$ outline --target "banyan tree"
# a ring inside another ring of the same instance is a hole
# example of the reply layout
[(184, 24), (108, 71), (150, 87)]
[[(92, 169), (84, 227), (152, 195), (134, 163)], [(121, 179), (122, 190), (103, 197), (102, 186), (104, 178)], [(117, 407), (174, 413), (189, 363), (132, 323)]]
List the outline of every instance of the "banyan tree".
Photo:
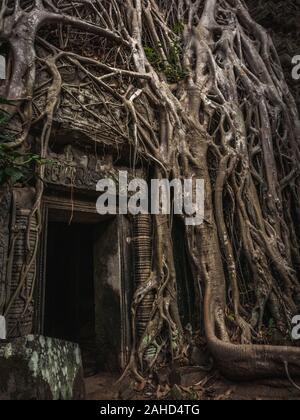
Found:
[[(18, 156), (21, 166), (29, 155), (36, 175), (30, 179), (6, 177), (2, 184), (0, 250), (0, 312), (8, 319), (8, 334), (13, 337), (32, 332), (40, 312), (40, 245), (44, 235), (44, 197), (51, 181), (59, 183), (60, 171), (55, 169), (64, 144), (64, 171), (68, 198), (72, 200), (86, 180), (78, 179), (78, 166), (86, 174), (87, 152), (75, 157), (74, 147), (87, 147), (95, 162), (100, 155), (102, 164), (95, 164), (91, 186), (106, 173), (114, 177), (116, 168), (125, 167), (147, 179), (205, 179), (205, 218), (200, 226), (186, 226), (183, 218), (176, 222), (181, 228), (173, 236), (176, 215), (130, 216), (131, 237), (127, 236), (134, 260), (130, 273), (129, 316), (130, 344), (125, 367), (141, 379), (165, 363), (186, 363), (191, 337), (197, 332), (216, 365), (224, 375), (240, 379), (284, 376), (287, 372), (292, 378), (300, 374), (299, 349), (291, 337), (293, 317), (300, 313), (300, 213), (299, 196), (300, 128), (297, 106), (287, 84), (277, 52), (269, 33), (253, 20), (244, 0), (2, 0), (0, 14), (1, 53), (6, 57), (6, 80), (1, 82), (2, 112), (5, 116), (1, 148), (3, 156)], [(188, 266), (188, 286), (185, 291), (192, 301), (192, 325), (187, 330), (180, 307), (181, 293), (176, 247), (179, 243), (183, 246)]]

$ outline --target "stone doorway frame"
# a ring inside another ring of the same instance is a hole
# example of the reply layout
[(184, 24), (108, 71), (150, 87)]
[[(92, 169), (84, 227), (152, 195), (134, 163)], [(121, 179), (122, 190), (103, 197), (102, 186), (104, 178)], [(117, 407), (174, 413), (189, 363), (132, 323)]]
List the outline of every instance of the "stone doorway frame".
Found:
[[(46, 290), (46, 273), (48, 225), (51, 218), (54, 221), (66, 221), (66, 215), (73, 216), (73, 220), (79, 223), (97, 224), (102, 221), (106, 216), (99, 216), (96, 211), (95, 200), (84, 198), (71, 200), (66, 194), (60, 195), (55, 195), (51, 194), (43, 196), (42, 211), (42, 230), (40, 240), (37, 262), (37, 273), (35, 297), (33, 328), (35, 334), (43, 335), (44, 331), (44, 321)], [(129, 361), (131, 345), (131, 337), (130, 302), (133, 291), (133, 276), (132, 251), (130, 241), (132, 235), (131, 230), (131, 221), (124, 216), (116, 215), (118, 216), (107, 216), (108, 219), (116, 218), (118, 225), (118, 236), (120, 265), (121, 269), (120, 294), (121, 330), (121, 345), (119, 361), (120, 361), (120, 371), (124, 369)]]

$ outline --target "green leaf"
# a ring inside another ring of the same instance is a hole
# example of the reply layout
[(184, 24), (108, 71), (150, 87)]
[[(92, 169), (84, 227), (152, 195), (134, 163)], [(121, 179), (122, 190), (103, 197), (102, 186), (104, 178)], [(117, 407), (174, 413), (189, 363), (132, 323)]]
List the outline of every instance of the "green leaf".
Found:
[(9, 167), (4, 170), (6, 176), (8, 176), (11, 180), (13, 184), (19, 181), (23, 178), (24, 175), (22, 171), (13, 167)]
[(6, 124), (9, 120), (9, 117), (7, 115), (1, 114), (0, 115), (0, 125)]
[(4, 104), (11, 105), (15, 102), (14, 101), (6, 99), (7, 98), (1, 97), (0, 98), (0, 104)]

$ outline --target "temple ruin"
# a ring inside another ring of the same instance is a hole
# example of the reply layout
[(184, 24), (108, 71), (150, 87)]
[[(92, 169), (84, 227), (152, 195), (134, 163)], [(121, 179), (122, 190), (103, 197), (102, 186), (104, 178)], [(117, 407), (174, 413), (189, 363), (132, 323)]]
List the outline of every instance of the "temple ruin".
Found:
[[(300, 378), (299, 344), (291, 339), (291, 319), (300, 311), (300, 188), (299, 165), (300, 153), (299, 86), (291, 77), (291, 58), (299, 51), (294, 39), (298, 36), (299, 4), (293, 1), (211, 0), (75, 0), (8, 0), (0, 2), (0, 64), (6, 67), (0, 82), (0, 181), (0, 366), (8, 383), (14, 360), (26, 355), (25, 365), (31, 368), (31, 381), (48, 379), (47, 389), (39, 389), (33, 394), (22, 393), (21, 398), (58, 399), (84, 398), (82, 367), (86, 378), (102, 372), (114, 372), (122, 380), (129, 375), (135, 385), (160, 380), (161, 370), (197, 367), (205, 374), (215, 368), (225, 379), (237, 381), (277, 378)], [(119, 171), (127, 171), (129, 179), (140, 178), (150, 184), (152, 179), (203, 179), (205, 184), (205, 216), (201, 226), (186, 226), (186, 215), (99, 215), (96, 210), (98, 180), (106, 178), (119, 182)], [(45, 366), (48, 355), (54, 368), (51, 376)], [(289, 23), (277, 28), (279, 14)], [(63, 383), (61, 394), (55, 385), (56, 381)], [(10, 398), (10, 391), (5, 391), (3, 398)]]

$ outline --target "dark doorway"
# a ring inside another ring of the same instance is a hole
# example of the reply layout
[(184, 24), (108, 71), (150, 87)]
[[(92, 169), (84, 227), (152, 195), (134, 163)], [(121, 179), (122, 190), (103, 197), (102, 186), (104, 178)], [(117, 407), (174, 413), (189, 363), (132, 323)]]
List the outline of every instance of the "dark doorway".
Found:
[(48, 336), (78, 343), (82, 351), (83, 363), (86, 376), (91, 376), (97, 372), (96, 355), (95, 320), (94, 262), (93, 251), (94, 242), (93, 238), (94, 226), (86, 224), (75, 224), (69, 225), (65, 223), (50, 222), (48, 228), (47, 259), (45, 303), (44, 333)]
[(195, 316), (197, 312), (195, 306), (195, 295), (194, 290), (195, 290), (193, 277), (187, 253), (185, 241), (181, 239), (185, 237), (185, 224), (179, 219), (174, 217), (172, 237), (173, 235), (174, 255), (178, 293), (178, 300), (181, 319), (183, 326), (185, 327), (189, 324), (194, 328), (197, 324), (197, 320)]

